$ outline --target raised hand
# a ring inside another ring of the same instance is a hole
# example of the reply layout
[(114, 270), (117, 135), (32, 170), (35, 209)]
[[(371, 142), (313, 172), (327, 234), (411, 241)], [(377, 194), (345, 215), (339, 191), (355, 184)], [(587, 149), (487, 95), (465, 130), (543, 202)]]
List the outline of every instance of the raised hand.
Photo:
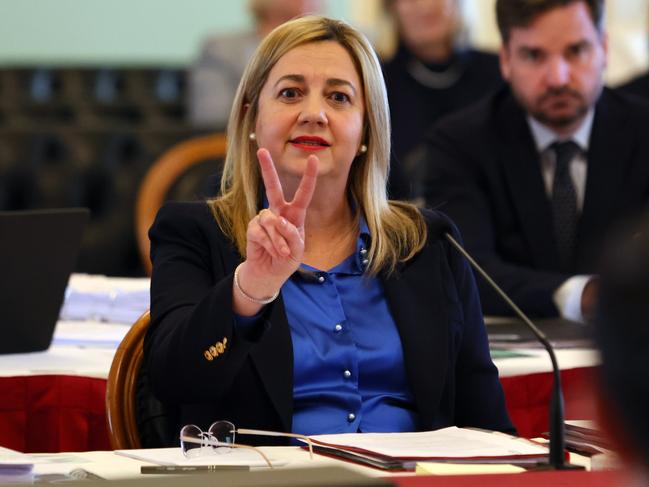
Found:
[(248, 224), (247, 234), (246, 261), (242, 264), (239, 274), (239, 284), (246, 295), (261, 299), (273, 295), (300, 265), (304, 252), (304, 224), (307, 210), (314, 192), (317, 176), (318, 159), (314, 154), (308, 157), (306, 167), (298, 188), (292, 200), (286, 201), (282, 187), (269, 151), (262, 148), (257, 153), (267, 197), (270, 208), (261, 210)]

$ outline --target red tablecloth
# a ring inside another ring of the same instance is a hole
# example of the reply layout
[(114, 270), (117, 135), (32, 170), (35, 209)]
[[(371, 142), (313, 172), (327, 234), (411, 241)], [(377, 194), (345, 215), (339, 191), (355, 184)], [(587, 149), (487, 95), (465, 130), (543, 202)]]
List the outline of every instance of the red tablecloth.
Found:
[(24, 452), (47, 452), (111, 450), (108, 437), (104, 399), (107, 380), (84, 377), (60, 375), (36, 375), (34, 376), (6, 377), (0, 378), (0, 445), (9, 448)]
[[(504, 377), (500, 379), (505, 393), (507, 408), (511, 418), (518, 431), (519, 435), (530, 438), (538, 437), (548, 431), (549, 419), (549, 404), (552, 386), (552, 373), (536, 373), (527, 375)], [(566, 369), (561, 372), (562, 388), (564, 393), (565, 419), (595, 419), (597, 415), (593, 383), (596, 376), (594, 367)]]
[[(63, 375), (0, 377), (0, 445), (25, 452), (47, 452), (109, 450), (110, 444), (108, 439), (104, 401), (106, 380)], [(506, 397), (508, 410), (515, 425), (522, 436), (531, 437), (539, 436), (548, 429), (548, 406), (552, 380), (550, 372), (534, 374), (501, 378)], [(566, 419), (591, 419), (595, 417), (592, 389), (593, 368), (567, 369), (561, 373), (565, 397)]]

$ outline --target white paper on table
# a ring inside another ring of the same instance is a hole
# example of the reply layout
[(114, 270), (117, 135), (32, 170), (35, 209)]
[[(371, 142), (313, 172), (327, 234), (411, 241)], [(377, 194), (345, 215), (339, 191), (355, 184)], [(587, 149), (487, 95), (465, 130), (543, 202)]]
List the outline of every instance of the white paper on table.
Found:
[(131, 325), (112, 323), (104, 323), (89, 321), (59, 321), (55, 329), (52, 343), (56, 345), (69, 345), (91, 347), (109, 347), (115, 350), (130, 329)]
[(399, 433), (360, 433), (325, 435), (314, 435), (309, 438), (316, 443), (326, 444), (326, 446), (355, 448), (396, 458), (405, 459), (425, 459), (429, 458), (450, 459), (497, 458), (527, 456), (547, 456), (548, 451), (547, 447), (535, 444), (527, 440), (500, 433), (462, 428), (450, 427), (434, 431)]
[(146, 278), (117, 278), (100, 275), (72, 274), (69, 279), (64, 301), (60, 314), (61, 320), (92, 320), (132, 324), (149, 306), (149, 292), (150, 280)]
[[(217, 453), (213, 455), (207, 455), (189, 459), (184, 456), (180, 448), (156, 448), (152, 449), (115, 450), (116, 454), (159, 465), (243, 465), (253, 467), (268, 467), (268, 465), (259, 453), (249, 449), (239, 448), (230, 448), (223, 453)], [(272, 466), (278, 466), (285, 465), (288, 461), (275, 459), (269, 456)]]

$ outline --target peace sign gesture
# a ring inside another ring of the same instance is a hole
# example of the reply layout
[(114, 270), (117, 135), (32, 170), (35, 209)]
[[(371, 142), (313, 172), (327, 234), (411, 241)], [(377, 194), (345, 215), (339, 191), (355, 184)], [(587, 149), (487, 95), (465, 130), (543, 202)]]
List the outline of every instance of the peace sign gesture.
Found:
[(238, 284), (245, 297), (250, 301), (250, 297), (261, 299), (275, 294), (286, 280), (295, 272), (301, 263), (304, 252), (304, 224), (307, 210), (314, 192), (317, 176), (318, 159), (314, 154), (308, 157), (306, 167), (298, 188), (292, 201), (286, 201), (283, 190), (269, 151), (263, 148), (256, 151), (269, 205), (268, 209), (261, 210), (248, 224), (247, 233), (246, 260), (240, 267)]

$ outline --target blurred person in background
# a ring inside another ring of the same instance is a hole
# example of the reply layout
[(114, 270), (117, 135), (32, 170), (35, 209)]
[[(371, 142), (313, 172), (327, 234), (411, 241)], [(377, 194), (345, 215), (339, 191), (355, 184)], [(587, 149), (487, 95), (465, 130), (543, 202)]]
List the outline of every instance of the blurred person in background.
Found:
[[(618, 89), (624, 92), (649, 99), (649, 71), (647, 71), (635, 77), (618, 87)], [(647, 11), (647, 28), (649, 28), (649, 8)], [(647, 47), (649, 47), (649, 36), (647, 40)]]
[(383, 5), (391, 25), (393, 53), (384, 52), (384, 72), (390, 106), (393, 135), (393, 160), (390, 179), (390, 197), (405, 199), (412, 196), (411, 185), (416, 183), (419, 177), (411, 172), (410, 156), (422, 141), (425, 132), (440, 117), (472, 103), (502, 85), (497, 55), (472, 49), (467, 45), (466, 32), (462, 17), (461, 0), (384, 0)]
[(649, 214), (645, 214), (643, 218), (630, 225), (607, 246), (600, 275), (600, 292), (597, 317), (595, 321), (595, 336), (601, 352), (601, 409), (600, 422), (604, 430), (612, 439), (621, 456), (635, 477), (635, 485), (649, 485), (649, 390), (649, 302), (647, 298), (649, 289)]
[(318, 0), (249, 0), (248, 4), (254, 23), (254, 30), (228, 34), (216, 35), (207, 39), (202, 46), (200, 56), (189, 71), (189, 90), (188, 111), (190, 124), (201, 129), (224, 130), (229, 116), (234, 96), (245, 67), (261, 40), (275, 27), (295, 17), (309, 13), (314, 13), (320, 10), (322, 2)]
[[(426, 204), (447, 212), (458, 224), (470, 252), (523, 310), (538, 317), (560, 317), (584, 322), (594, 311), (598, 282), (592, 279), (607, 231), (622, 218), (638, 213), (649, 204), (649, 137), (649, 103), (603, 87), (603, 75), (608, 59), (607, 35), (604, 26), (604, 0), (496, 0), (496, 13), (503, 43), (500, 53), (501, 68), (508, 85), (477, 103), (440, 121), (426, 139), (426, 150), (421, 159)], [(512, 313), (495, 292), (479, 280), (484, 313), (504, 316)]]

